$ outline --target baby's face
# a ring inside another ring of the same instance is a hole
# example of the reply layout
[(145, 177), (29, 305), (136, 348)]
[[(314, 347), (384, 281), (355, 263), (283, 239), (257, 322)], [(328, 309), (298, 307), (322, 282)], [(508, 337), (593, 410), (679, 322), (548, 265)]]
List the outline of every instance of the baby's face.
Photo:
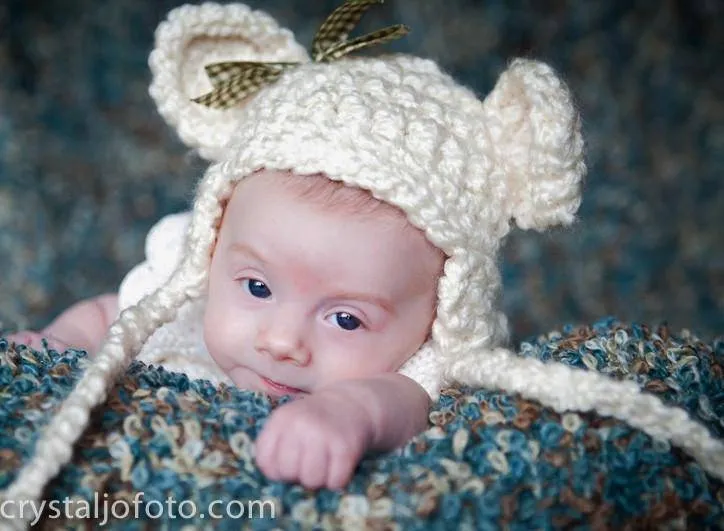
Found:
[(421, 233), (383, 215), (351, 213), (317, 206), (281, 184), (280, 174), (265, 171), (239, 183), (226, 208), (212, 260), (204, 328), (205, 341), (211, 356), (238, 387), (277, 395), (307, 393), (341, 379), (365, 377), (397, 370), (426, 340), (434, 314), (438, 278), (443, 259)]

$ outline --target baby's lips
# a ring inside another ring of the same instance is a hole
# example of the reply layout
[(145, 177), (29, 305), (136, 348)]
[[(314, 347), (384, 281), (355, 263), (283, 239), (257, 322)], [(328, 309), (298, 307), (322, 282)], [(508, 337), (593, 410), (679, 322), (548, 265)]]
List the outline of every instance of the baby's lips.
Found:
[(306, 391), (277, 382), (266, 377), (261, 377), (262, 381), (270, 388), (275, 391), (279, 393), (286, 394), (302, 394), (306, 393)]

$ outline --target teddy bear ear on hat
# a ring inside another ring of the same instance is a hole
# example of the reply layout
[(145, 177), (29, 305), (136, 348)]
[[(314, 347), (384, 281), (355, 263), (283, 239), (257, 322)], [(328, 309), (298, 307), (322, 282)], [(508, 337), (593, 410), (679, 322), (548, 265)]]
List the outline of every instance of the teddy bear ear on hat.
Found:
[(569, 89), (549, 65), (535, 60), (515, 59), (501, 75), (494, 88), (483, 102), (483, 111), (497, 161), (503, 168), (506, 179), (507, 213), (521, 229), (543, 230), (554, 225), (566, 225), (573, 222), (581, 201), (581, 183), (586, 170), (580, 117)]
[(309, 62), (308, 52), (298, 43), (290, 30), (283, 28), (267, 13), (252, 9), (243, 4), (227, 4), (205, 3), (200, 5), (184, 5), (172, 10), (156, 29), (154, 47), (149, 57), (152, 80), (149, 90), (161, 116), (174, 128), (182, 141), (206, 159), (212, 161), (218, 160), (221, 150), (237, 126), (244, 104), (225, 109), (219, 109), (203, 105), (192, 100), (212, 91), (214, 87), (207, 66), (218, 63), (246, 61), (255, 62)]

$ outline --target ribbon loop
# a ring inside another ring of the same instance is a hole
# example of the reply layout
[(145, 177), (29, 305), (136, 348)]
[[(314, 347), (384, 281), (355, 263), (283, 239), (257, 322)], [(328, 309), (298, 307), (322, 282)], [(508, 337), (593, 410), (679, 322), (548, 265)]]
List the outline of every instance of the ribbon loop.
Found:
[[(333, 11), (325, 20), (315, 34), (312, 47), (312, 59), (316, 62), (327, 62), (338, 59), (362, 48), (385, 43), (402, 37), (411, 31), (407, 26), (400, 24), (378, 30), (348, 41), (348, 37), (365, 12), (374, 4), (382, 4), (385, 0), (347, 0), (344, 4)], [(277, 81), (286, 70), (297, 66), (301, 63), (271, 62), (227, 61), (206, 65), (205, 70), (214, 90), (191, 100), (214, 109), (226, 109), (237, 105), (245, 99), (265, 86)]]

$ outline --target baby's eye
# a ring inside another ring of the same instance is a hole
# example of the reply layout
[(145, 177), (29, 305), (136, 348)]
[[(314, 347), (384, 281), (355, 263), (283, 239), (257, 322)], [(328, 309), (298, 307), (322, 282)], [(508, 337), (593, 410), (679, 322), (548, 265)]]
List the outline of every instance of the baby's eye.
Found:
[(361, 323), (359, 319), (352, 315), (346, 312), (339, 312), (335, 314), (335, 320), (338, 325), (342, 328), (346, 330), (354, 330), (360, 327)]
[(271, 292), (264, 282), (257, 279), (246, 279), (245, 283), (248, 290), (251, 295), (258, 298), (267, 298), (271, 296)]

